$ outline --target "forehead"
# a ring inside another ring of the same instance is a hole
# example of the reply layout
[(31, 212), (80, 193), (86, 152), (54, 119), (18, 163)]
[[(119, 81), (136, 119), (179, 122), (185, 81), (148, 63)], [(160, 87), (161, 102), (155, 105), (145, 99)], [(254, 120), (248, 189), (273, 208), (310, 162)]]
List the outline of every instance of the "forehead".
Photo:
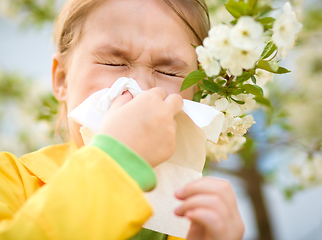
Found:
[(102, 46), (111, 45), (121, 48), (126, 52), (140, 52), (152, 50), (154, 54), (161, 54), (180, 55), (189, 53), (194, 54), (194, 50), (190, 44), (195, 42), (193, 35), (184, 23), (168, 5), (161, 0), (110, 0), (105, 2), (90, 13), (85, 22), (82, 33), (82, 38), (90, 49), (93, 50)]

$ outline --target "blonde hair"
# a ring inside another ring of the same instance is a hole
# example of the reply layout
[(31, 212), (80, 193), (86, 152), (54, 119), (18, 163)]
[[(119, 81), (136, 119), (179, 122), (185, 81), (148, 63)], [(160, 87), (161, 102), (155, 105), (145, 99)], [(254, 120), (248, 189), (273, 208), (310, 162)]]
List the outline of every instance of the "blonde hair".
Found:
[[(91, 12), (107, 0), (68, 0), (64, 6), (56, 21), (54, 36), (54, 41), (58, 52), (62, 54), (63, 60), (67, 63), (67, 59), (74, 47), (81, 37), (82, 32), (82, 28), (87, 17)], [(210, 26), (209, 15), (205, 0), (163, 0), (184, 22), (193, 34), (198, 44), (202, 44), (203, 39), (207, 36)], [(56, 132), (60, 135), (63, 140), (67, 141), (68, 131), (66, 103), (60, 103), (59, 110), (59, 117), (56, 126)]]
[[(64, 6), (58, 18), (55, 26), (54, 39), (58, 52), (64, 55), (68, 54), (81, 36), (82, 28), (88, 14), (89, 14), (97, 7), (107, 0), (69, 0)], [(163, 0), (180, 17), (195, 36), (198, 44), (201, 44), (203, 40), (207, 35), (210, 28), (209, 14), (205, 0)]]

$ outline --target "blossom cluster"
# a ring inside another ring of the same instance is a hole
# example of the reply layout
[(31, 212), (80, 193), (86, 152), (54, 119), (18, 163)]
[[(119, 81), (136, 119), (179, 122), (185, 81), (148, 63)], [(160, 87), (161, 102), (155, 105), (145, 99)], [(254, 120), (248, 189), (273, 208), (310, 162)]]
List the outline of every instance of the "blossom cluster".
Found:
[(283, 11), (283, 13), (276, 20), (273, 26), (273, 33), (272, 38), (279, 50), (279, 52), (282, 58), (286, 58), (287, 56), (288, 51), (292, 49), (294, 47), (297, 36), (301, 30), (302, 28), (302, 24), (298, 22), (295, 12), (292, 11), (292, 7), (290, 3), (286, 2), (284, 6)]
[[(245, 135), (250, 127), (255, 123), (253, 116), (250, 113), (259, 107), (252, 94), (240, 94), (232, 97), (238, 101), (245, 103), (239, 104), (216, 93), (214, 93), (201, 100), (202, 103), (212, 106), (223, 113), (225, 117), (224, 123), (220, 137), (217, 143), (207, 142), (207, 155), (213, 157), (217, 162), (221, 159), (227, 160), (229, 154), (233, 154), (239, 151), (246, 141)], [(261, 88), (265, 89), (265, 87), (268, 82), (272, 82), (273, 78), (273, 74), (257, 68), (256, 72), (257, 78), (257, 83)], [(249, 80), (245, 82), (249, 84), (255, 84)]]
[(251, 109), (256, 106), (256, 102), (253, 98), (254, 96), (250, 94), (241, 94), (235, 97), (237, 100), (246, 102), (243, 104), (238, 104), (235, 102), (231, 102), (225, 98), (215, 93), (215, 94), (209, 96), (207, 100), (202, 102), (212, 106), (214, 106), (219, 111), (223, 112), (225, 116), (225, 120), (222, 131), (223, 134), (228, 134), (230, 133), (234, 135), (244, 135), (254, 122), (252, 115), (245, 115), (246, 109)]
[(251, 114), (246, 115), (245, 113), (256, 107), (256, 101), (252, 98), (255, 97), (251, 94), (240, 94), (234, 98), (238, 100), (244, 102), (244, 104), (238, 104), (223, 97), (216, 93), (209, 96), (205, 99), (202, 102), (208, 105), (213, 106), (219, 111), (224, 112), (225, 119), (221, 134), (219, 140), (216, 144), (208, 143), (207, 148), (208, 154), (214, 157), (218, 162), (220, 158), (227, 159), (227, 154), (237, 152), (245, 142), (246, 140), (243, 135), (247, 133), (248, 130), (255, 122)]
[(261, 44), (260, 40), (262, 36), (264, 27), (260, 23), (255, 21), (251, 16), (241, 16), (236, 25), (232, 27), (224, 24), (221, 24), (214, 27), (209, 31), (209, 36), (204, 41), (204, 46), (199, 46), (195, 49), (198, 56), (198, 60), (208, 76), (212, 77), (220, 73), (221, 67), (229, 70), (231, 74), (238, 76), (242, 74), (244, 69), (251, 69), (255, 67), (255, 62), (259, 59), (261, 52), (259, 48)]
[(272, 75), (288, 73), (287, 69), (279, 66), (279, 57), (285, 58), (289, 50), (293, 48), (297, 37), (303, 25), (298, 22), (296, 15), (292, 10), (290, 3), (285, 3), (282, 14), (276, 19), (264, 16), (259, 7), (243, 1), (236, 2), (231, 0), (225, 6), (235, 20), (227, 24), (222, 23), (212, 28), (203, 42), (203, 46), (197, 46), (196, 51), (200, 65), (200, 69), (188, 75), (182, 86), (181, 91), (197, 83), (200, 90), (196, 94), (194, 100), (200, 101), (213, 107), (225, 114), (225, 121), (218, 144), (208, 143), (208, 155), (216, 160), (227, 159), (227, 155), (238, 151), (246, 140), (244, 135), (255, 122), (250, 112), (255, 109), (261, 104), (270, 107), (270, 101), (264, 95), (265, 83), (272, 80)]
[[(241, 16), (235, 25), (231, 27), (225, 24), (220, 24), (212, 28), (209, 32), (208, 37), (204, 39), (203, 46), (196, 47), (196, 52), (198, 56), (198, 60), (208, 77), (219, 75), (221, 68), (228, 69), (231, 74), (239, 77), (245, 69), (247, 70), (255, 68), (256, 63), (260, 58), (267, 36), (263, 35), (264, 31), (264, 27), (261, 23), (250, 16)], [(281, 57), (286, 58), (288, 51), (294, 47), (296, 39), (303, 25), (297, 21), (296, 15), (292, 10), (291, 4), (287, 2), (284, 6), (282, 14), (275, 21), (272, 28), (273, 33), (271, 39), (277, 47)]]
[(292, 172), (295, 177), (303, 187), (310, 187), (322, 184), (322, 156), (315, 156), (313, 157), (308, 159), (304, 162), (299, 164), (294, 164), (290, 166), (290, 168)]

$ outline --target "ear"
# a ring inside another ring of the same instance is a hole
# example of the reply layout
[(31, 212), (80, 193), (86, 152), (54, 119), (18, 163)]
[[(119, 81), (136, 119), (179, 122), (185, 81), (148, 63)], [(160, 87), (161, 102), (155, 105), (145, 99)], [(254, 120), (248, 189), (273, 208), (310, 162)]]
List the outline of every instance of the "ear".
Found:
[(54, 95), (59, 102), (66, 102), (67, 100), (67, 85), (65, 69), (63, 58), (61, 54), (60, 53), (56, 53), (53, 57), (52, 74), (52, 86)]

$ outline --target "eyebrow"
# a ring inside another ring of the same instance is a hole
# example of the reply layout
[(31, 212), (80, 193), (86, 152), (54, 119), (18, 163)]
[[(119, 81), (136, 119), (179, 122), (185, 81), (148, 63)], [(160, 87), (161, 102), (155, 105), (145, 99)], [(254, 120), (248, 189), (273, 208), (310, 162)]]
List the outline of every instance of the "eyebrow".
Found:
[(161, 56), (153, 61), (153, 65), (154, 67), (157, 66), (174, 67), (183, 68), (181, 69), (189, 67), (187, 63), (182, 60), (178, 58), (167, 57), (163, 57)]
[[(109, 55), (115, 57), (122, 58), (130, 62), (131, 60), (130, 52), (126, 48), (128, 47), (122, 47), (110, 45), (104, 45), (97, 48), (92, 51), (92, 54), (96, 56)], [(179, 58), (175, 57), (167, 56), (165, 53), (162, 57), (162, 55), (157, 57), (157, 58), (152, 59), (152, 64), (150, 64), (154, 67), (173, 67), (181, 69), (185, 69), (189, 67), (189, 65), (184, 61)]]
[(129, 59), (130, 55), (129, 51), (128, 51), (124, 48), (123, 47), (119, 47), (111, 45), (103, 45), (93, 50), (92, 53), (94, 55), (111, 55), (117, 57), (121, 57), (127, 59)]

